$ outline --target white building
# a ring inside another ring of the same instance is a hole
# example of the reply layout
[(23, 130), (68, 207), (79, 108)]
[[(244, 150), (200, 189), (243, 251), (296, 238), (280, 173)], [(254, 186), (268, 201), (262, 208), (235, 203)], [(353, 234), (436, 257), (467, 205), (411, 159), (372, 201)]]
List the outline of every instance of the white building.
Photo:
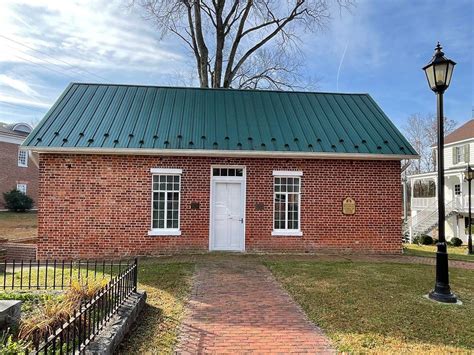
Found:
[[(444, 161), (445, 165), (445, 189), (446, 239), (449, 240), (454, 237), (462, 239), (463, 243), (467, 243), (468, 211), (468, 183), (464, 179), (464, 172), (469, 164), (474, 165), (474, 119), (472, 119), (445, 137)], [(438, 218), (437, 199), (437, 171), (408, 176), (408, 182), (411, 187), (411, 216), (408, 220), (407, 226), (411, 238), (418, 234), (430, 234), (437, 229)], [(473, 216), (474, 220), (474, 195), (473, 197)], [(435, 146), (433, 154), (438, 154)], [(474, 191), (474, 181), (471, 187)]]

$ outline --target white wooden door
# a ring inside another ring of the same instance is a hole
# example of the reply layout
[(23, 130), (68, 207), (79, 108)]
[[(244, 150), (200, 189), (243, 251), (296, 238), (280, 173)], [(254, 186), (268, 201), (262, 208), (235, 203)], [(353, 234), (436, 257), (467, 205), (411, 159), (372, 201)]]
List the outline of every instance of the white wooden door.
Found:
[(213, 230), (211, 234), (211, 250), (234, 251), (244, 251), (244, 234), (243, 205), (242, 182), (221, 182), (215, 181), (212, 197), (213, 209), (213, 221), (212, 226)]

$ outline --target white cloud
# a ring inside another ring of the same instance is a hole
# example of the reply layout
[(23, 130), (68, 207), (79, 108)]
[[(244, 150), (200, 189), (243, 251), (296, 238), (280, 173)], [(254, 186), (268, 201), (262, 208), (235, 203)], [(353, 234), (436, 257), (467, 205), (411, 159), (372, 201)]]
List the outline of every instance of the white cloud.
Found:
[(35, 100), (28, 99), (24, 99), (14, 96), (0, 94), (0, 105), (3, 101), (4, 102), (12, 104), (16, 104), (26, 106), (36, 107), (38, 108), (49, 109), (53, 103), (49, 102), (43, 102)]
[[(157, 33), (150, 22), (144, 21), (136, 10), (124, 6), (124, 0), (0, 0), (0, 7), (0, 105), (1, 113), (0, 121), (14, 121), (19, 109), (29, 107), (33, 110), (49, 108), (70, 81), (124, 83), (163, 84), (178, 71), (187, 67), (188, 60), (181, 52), (181, 48), (174, 42), (160, 41)], [(4, 112), (12, 111), (12, 117), (5, 117)]]
[(12, 88), (28, 96), (33, 97), (38, 97), (39, 95), (35, 90), (31, 88), (29, 84), (21, 80), (15, 79), (8, 76), (4, 74), (0, 74), (0, 85), (3, 84)]

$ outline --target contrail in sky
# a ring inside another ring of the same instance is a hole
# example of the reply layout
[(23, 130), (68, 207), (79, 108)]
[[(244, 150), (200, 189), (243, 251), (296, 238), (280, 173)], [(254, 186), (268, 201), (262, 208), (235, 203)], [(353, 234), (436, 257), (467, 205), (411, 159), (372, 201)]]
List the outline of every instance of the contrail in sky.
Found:
[(338, 88), (339, 81), (340, 69), (341, 71), (342, 64), (344, 60), (345, 56), (348, 46), (348, 42), (347, 42), (343, 53), (340, 61), (337, 73), (337, 80), (336, 84), (337, 88), (337, 91), (339, 91), (339, 86)]

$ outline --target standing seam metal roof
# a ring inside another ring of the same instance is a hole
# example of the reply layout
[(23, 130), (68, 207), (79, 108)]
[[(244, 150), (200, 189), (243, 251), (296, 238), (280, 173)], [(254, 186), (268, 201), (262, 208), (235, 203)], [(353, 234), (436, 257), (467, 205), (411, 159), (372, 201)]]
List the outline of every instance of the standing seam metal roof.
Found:
[(368, 94), (357, 94), (218, 89), (186, 88), (145, 86), (72, 83), (66, 89), (33, 132), (29, 135), (24, 144), (29, 147), (86, 148), (183, 149), (286, 152), (360, 153), (366, 154), (416, 155), (417, 153)]

